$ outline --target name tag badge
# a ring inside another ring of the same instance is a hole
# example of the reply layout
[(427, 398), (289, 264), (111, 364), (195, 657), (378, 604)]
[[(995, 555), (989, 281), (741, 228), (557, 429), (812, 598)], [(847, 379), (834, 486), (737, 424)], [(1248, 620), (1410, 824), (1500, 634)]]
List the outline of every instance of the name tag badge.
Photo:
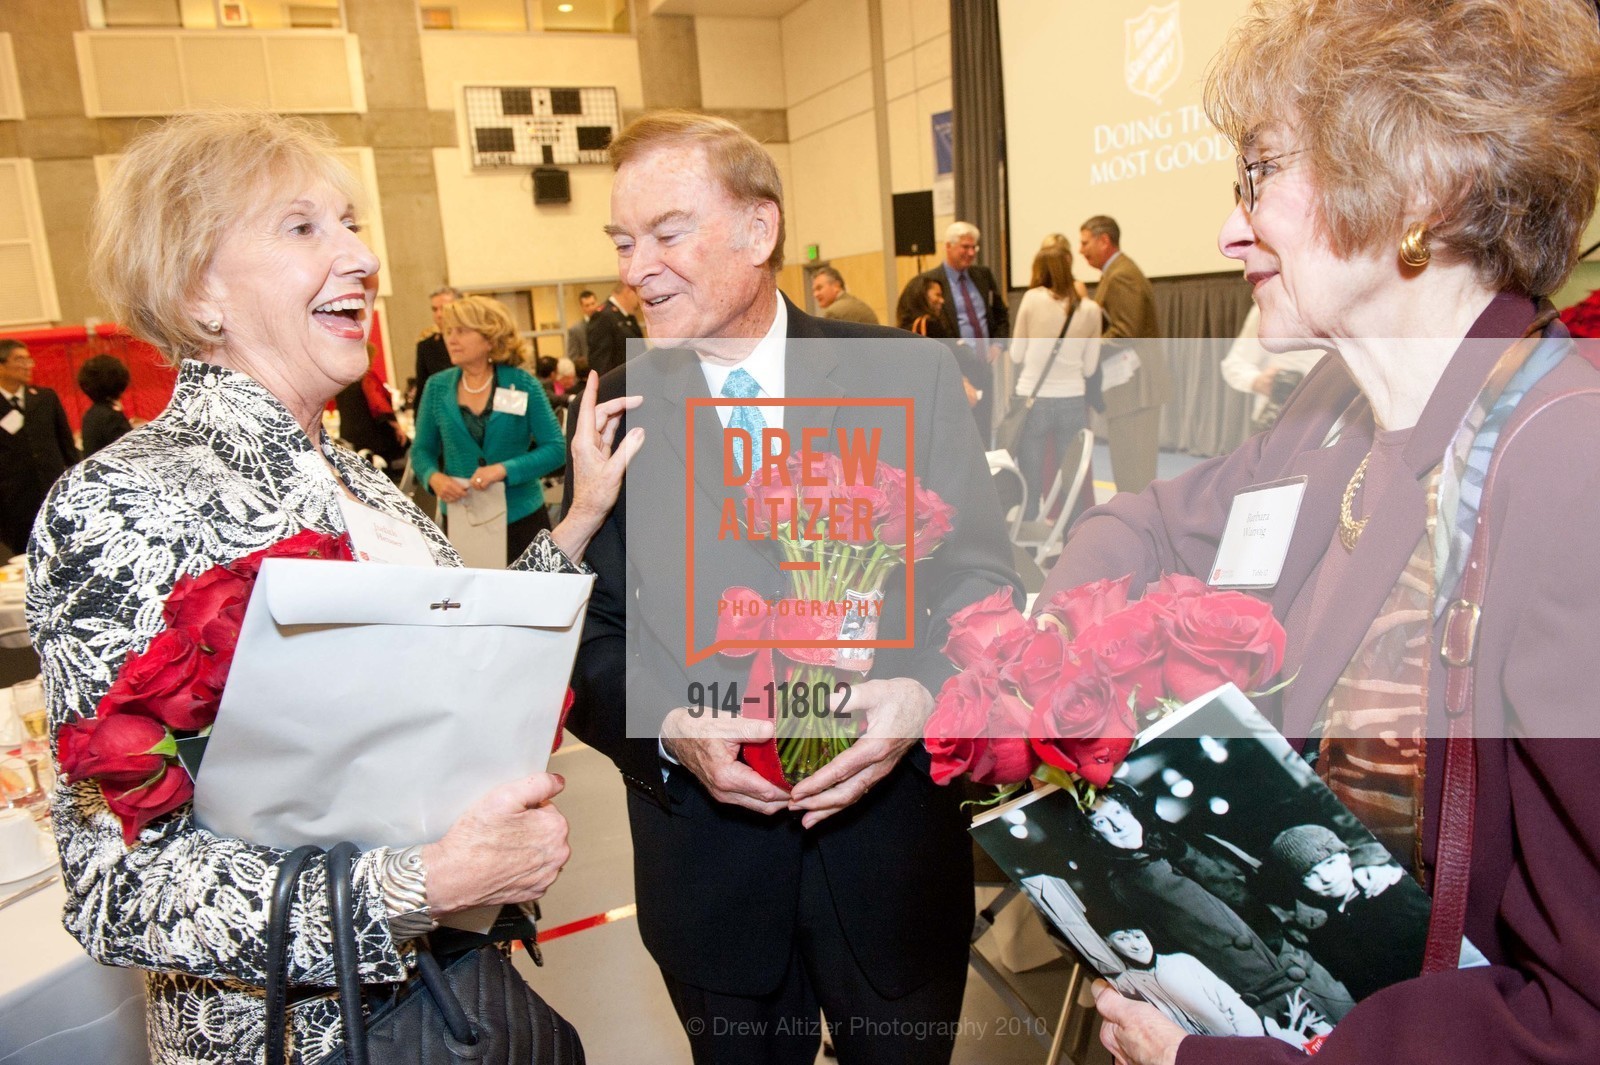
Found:
[(21, 430), (24, 424), (24, 416), (13, 409), (0, 419), (0, 429), (9, 434), (14, 435)]
[(1223, 589), (1257, 589), (1274, 587), (1279, 580), (1293, 534), (1307, 479), (1300, 476), (1251, 487), (1238, 493), (1234, 498), (1208, 582), (1213, 587)]
[(341, 494), (339, 502), (357, 561), (416, 566), (435, 566), (436, 562), (421, 531), (406, 521), (380, 511)]
[(495, 390), (493, 402), (494, 411), (501, 412), (516, 416), (522, 416), (526, 414), (528, 402), (528, 394), (516, 389), (500, 387)]

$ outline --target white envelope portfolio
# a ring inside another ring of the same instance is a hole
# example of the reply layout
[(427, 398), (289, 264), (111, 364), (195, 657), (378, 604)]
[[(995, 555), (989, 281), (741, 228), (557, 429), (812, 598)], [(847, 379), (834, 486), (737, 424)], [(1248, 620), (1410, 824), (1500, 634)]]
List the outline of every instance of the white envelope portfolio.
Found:
[(593, 578), (577, 575), (384, 565), (281, 558), (264, 561), (249, 603), (237, 653), (195, 787), (195, 816), (202, 826), (217, 833), (281, 847), (352, 840), (363, 848), (434, 841), (489, 788), (545, 769), (558, 724)]

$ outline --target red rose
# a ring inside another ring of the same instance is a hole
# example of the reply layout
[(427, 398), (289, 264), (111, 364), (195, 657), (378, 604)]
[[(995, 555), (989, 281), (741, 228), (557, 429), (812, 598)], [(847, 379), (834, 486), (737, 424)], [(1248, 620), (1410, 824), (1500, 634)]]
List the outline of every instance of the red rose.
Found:
[(774, 525), (787, 526), (794, 523), (799, 512), (796, 489), (791, 478), (786, 481), (781, 468), (773, 464), (765, 464), (744, 487), (747, 498), (752, 501), (754, 509), (750, 523), (751, 531), (761, 534), (768, 534)]
[[(852, 485), (846, 484), (829, 489), (833, 493), (824, 505), (825, 510), (837, 508), (840, 520), (836, 525), (830, 519), (828, 536), (840, 542), (862, 544), (871, 543), (878, 537), (874, 524), (878, 515), (883, 513), (887, 504), (885, 493), (875, 485)], [(865, 521), (857, 521), (857, 514), (867, 517)]]
[(308, 529), (242, 557), (227, 565), (234, 573), (253, 581), (258, 575), (261, 563), (265, 558), (284, 557), (340, 560), (352, 560), (354, 556), (350, 549), (348, 538), (343, 534), (330, 534)]
[(1135, 697), (1137, 709), (1141, 711), (1153, 708), (1164, 694), (1163, 671), (1168, 644), (1160, 607), (1157, 603), (1145, 600), (1113, 614), (1081, 631), (1073, 645), (1076, 650), (1099, 661), (1125, 700), (1131, 695)]
[(1163, 613), (1171, 614), (1181, 602), (1211, 594), (1211, 589), (1202, 580), (1176, 572), (1163, 575), (1154, 585), (1148, 585), (1140, 602), (1150, 602), (1160, 607)]
[(1056, 687), (1075, 676), (1079, 668), (1077, 658), (1065, 634), (1057, 626), (1046, 624), (1042, 628), (1013, 630), (996, 643), (996, 647), (1009, 643), (1017, 632), (1025, 635), (1013, 652), (999, 657), (1001, 682), (1015, 688), (1019, 696), (1030, 706), (1036, 706)]
[(98, 717), (109, 717), (117, 714), (134, 713), (151, 717), (174, 730), (200, 730), (214, 722), (220, 697), (212, 665), (189, 634), (179, 629), (167, 629), (156, 636), (144, 651), (129, 655), (111, 688), (102, 699), (97, 709)]
[(62, 772), (75, 782), (93, 778), (107, 785), (125, 788), (137, 787), (163, 768), (166, 755), (176, 755), (171, 735), (161, 723), (137, 714), (126, 713), (103, 718), (86, 719), (65, 725), (58, 733), (58, 756)]
[(953, 530), (954, 508), (949, 505), (936, 493), (921, 486), (920, 481), (915, 481), (914, 486), (915, 514), (914, 537), (912, 545), (918, 558), (927, 558)]
[(102, 784), (101, 789), (109, 808), (122, 822), (125, 845), (132, 847), (137, 843), (139, 831), (149, 822), (186, 804), (193, 796), (193, 784), (186, 771), (175, 763), (167, 762), (159, 776), (154, 776), (148, 781), (127, 789), (110, 788)]
[(1038, 764), (1026, 736), (1028, 708), (1014, 696), (1001, 694), (995, 670), (988, 665), (958, 673), (944, 684), (925, 730), (925, 744), (931, 755), (930, 773), (935, 783), (944, 785), (965, 772), (978, 784), (1005, 785), (1026, 780)]
[(1045, 763), (1077, 775), (1099, 787), (1104, 785), (1131, 748), (1134, 734), (1134, 721), (1123, 694), (1106, 670), (1097, 663), (1054, 691), (1048, 701), (1035, 709), (1028, 728), (1035, 752)]
[(1103, 579), (1083, 584), (1054, 594), (1037, 613), (1047, 614), (1063, 622), (1070, 633), (1077, 635), (1128, 605), (1128, 591), (1132, 578), (1131, 574), (1116, 580)]
[(1162, 623), (1168, 632), (1169, 646), (1163, 677), (1166, 688), (1173, 697), (1187, 702), (1229, 681), (1246, 692), (1260, 688), (1277, 673), (1282, 664), (1285, 642), (1285, 631), (1273, 616), (1270, 605), (1244, 593), (1228, 591), (1179, 601)]
[(186, 575), (178, 580), (165, 602), (163, 616), (167, 627), (184, 629), (193, 635), (218, 618), (236, 616), (241, 622), (251, 589), (250, 581), (225, 567), (216, 566), (197, 576)]
[(1011, 587), (1004, 587), (956, 612), (950, 617), (950, 632), (942, 650), (946, 657), (964, 670), (989, 657), (991, 645), (1002, 635), (1018, 628), (1031, 627), (1030, 621), (1014, 606)]

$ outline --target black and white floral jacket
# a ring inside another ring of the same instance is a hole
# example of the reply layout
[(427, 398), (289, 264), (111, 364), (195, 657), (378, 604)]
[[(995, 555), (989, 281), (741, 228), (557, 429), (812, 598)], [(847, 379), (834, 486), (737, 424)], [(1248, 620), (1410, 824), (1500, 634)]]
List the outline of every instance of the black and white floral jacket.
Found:
[[(285, 407), (252, 377), (190, 360), (181, 367), (172, 401), (161, 415), (68, 471), (54, 487), (40, 515), (30, 547), (27, 613), (50, 707), (52, 734), (67, 722), (91, 716), (128, 652), (143, 648), (162, 628), (162, 604), (180, 575), (197, 574), (309, 528), (334, 533), (345, 531), (330, 463), (350, 492), (364, 503), (416, 525), (440, 565), (459, 566), (462, 561), (437, 528), (379, 472), (324, 438), (315, 448)], [(261, 1061), (264, 1043), (263, 986), (268, 899), (284, 852), (213, 835), (194, 824), (187, 807), (151, 823), (131, 850), (94, 782), (60, 786), (52, 809), (67, 890), (64, 924), (98, 962), (148, 969), (148, 1030), (155, 1065)], [(289, 952), (291, 985), (331, 986), (334, 975), (320, 860), (300, 881)], [(408, 951), (392, 939), (375, 872), (381, 851), (370, 851), (356, 863), (358, 934), (364, 980), (386, 982), (404, 978)], [(337, 1000), (313, 993), (290, 1009), (295, 1062), (316, 1060), (341, 1045)], [(519, 562), (521, 568), (571, 572), (575, 570), (545, 533)]]

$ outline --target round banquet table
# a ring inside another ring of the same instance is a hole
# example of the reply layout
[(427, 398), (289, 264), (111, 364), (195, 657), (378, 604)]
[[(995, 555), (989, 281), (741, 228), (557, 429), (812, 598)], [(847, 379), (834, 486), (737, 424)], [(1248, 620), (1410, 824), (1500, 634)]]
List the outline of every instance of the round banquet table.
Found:
[(52, 879), (42, 890), (8, 903), (7, 898), (30, 880), (0, 887), (0, 1022), (0, 1065), (147, 1065), (144, 980), (137, 970), (106, 967), (91, 960), (60, 923), (66, 893), (59, 879)]

